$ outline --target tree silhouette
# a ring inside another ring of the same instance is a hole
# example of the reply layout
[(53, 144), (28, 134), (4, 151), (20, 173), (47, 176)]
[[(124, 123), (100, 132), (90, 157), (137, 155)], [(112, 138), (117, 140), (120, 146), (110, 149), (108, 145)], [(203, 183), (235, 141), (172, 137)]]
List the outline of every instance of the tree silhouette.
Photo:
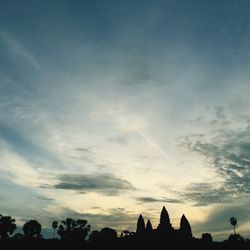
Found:
[(106, 227), (102, 229), (101, 230), (99, 236), (101, 240), (110, 241), (115, 240), (117, 237), (117, 233), (114, 229)]
[[(233, 249), (246, 250), (250, 249), (250, 239), (244, 239), (241, 235), (237, 234), (235, 228), (237, 224), (237, 219), (232, 216), (229, 220), (234, 229), (234, 234), (230, 234), (227, 240), (220, 242), (214, 242), (210, 233), (203, 233), (201, 239), (193, 237), (191, 227), (184, 213), (180, 219), (180, 229), (174, 229), (171, 224), (167, 210), (163, 207), (160, 218), (160, 222), (157, 229), (153, 229), (151, 222), (147, 220), (146, 226), (142, 215), (140, 215), (137, 221), (137, 228), (136, 233), (126, 230), (122, 231), (120, 238), (117, 238), (117, 233), (114, 229), (106, 227), (98, 231), (94, 231), (89, 235), (90, 229), (90, 225), (87, 224), (87, 220), (76, 220), (68, 218), (60, 223), (58, 228), (58, 221), (53, 221), (51, 225), (54, 231), (53, 238), (55, 238), (55, 230), (58, 229), (58, 234), (62, 240), (47, 240), (42, 238), (41, 233), (42, 225), (35, 220), (30, 220), (23, 225), (24, 235), (18, 233), (11, 237), (16, 228), (15, 220), (10, 216), (4, 216), (0, 215), (0, 250), (29, 249), (38, 249), (36, 250), (46, 249), (50, 250), (60, 249), (64, 250), (73, 248), (78, 249), (122, 249), (174, 249), (178, 250), (191, 249), (205, 249), (224, 250)], [(35, 238), (41, 238), (41, 240), (32, 240)], [(66, 239), (70, 241), (64, 241)]]
[(234, 236), (236, 233), (236, 232), (235, 228), (237, 223), (237, 219), (235, 217), (231, 217), (229, 220), (232, 226), (233, 226), (234, 232)]
[(183, 237), (188, 238), (192, 238), (192, 232), (191, 227), (187, 219), (184, 214), (183, 214), (181, 218), (180, 225), (180, 231)]
[(20, 233), (17, 233), (13, 235), (12, 238), (15, 239), (23, 239), (24, 237), (24, 235)]
[(58, 222), (57, 221), (53, 221), (52, 223), (53, 233), (53, 239), (55, 239), (55, 235), (56, 229), (58, 226)]
[(38, 221), (34, 220), (30, 220), (23, 225), (23, 230), (25, 237), (30, 239), (31, 238), (39, 238), (43, 237), (41, 235), (41, 229), (42, 229), (41, 225)]
[(209, 243), (212, 243), (213, 241), (212, 235), (209, 233), (203, 233), (202, 236), (202, 240)]
[(15, 219), (10, 216), (4, 216), (0, 215), (0, 238), (2, 239), (6, 239), (10, 237), (14, 232), (16, 228)]
[(90, 230), (90, 225), (87, 225), (87, 220), (75, 220), (71, 218), (67, 218), (66, 220), (62, 221), (60, 225), (58, 230), (58, 234), (61, 238), (62, 239), (70, 239), (81, 240), (85, 240)]
[(244, 240), (244, 238), (239, 234), (232, 234), (228, 237), (228, 241), (235, 242), (243, 242)]
[(98, 241), (100, 237), (99, 238), (100, 232), (97, 230), (93, 230), (89, 236), (89, 241), (92, 242), (97, 242)]
[(145, 231), (145, 224), (144, 219), (142, 215), (140, 215), (138, 219), (137, 224), (136, 234), (139, 235), (144, 235)]
[(120, 235), (121, 238), (125, 238), (130, 236), (133, 235), (133, 232), (131, 232), (127, 230), (123, 230)]

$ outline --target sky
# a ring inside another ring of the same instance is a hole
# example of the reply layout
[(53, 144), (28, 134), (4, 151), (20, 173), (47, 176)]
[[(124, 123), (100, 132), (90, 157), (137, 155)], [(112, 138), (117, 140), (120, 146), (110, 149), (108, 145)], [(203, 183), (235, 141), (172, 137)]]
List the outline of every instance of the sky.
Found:
[(214, 239), (226, 239), (233, 231), (228, 219), (233, 216), (238, 219), (237, 232), (244, 237), (250, 237), (250, 84), (250, 2), (246, 0), (173, 0), (157, 1), (67, 0), (0, 0), (0, 201), (0, 214), (13, 216), (20, 228), (28, 219), (36, 219), (42, 223), (45, 234), (52, 236), (51, 221), (56, 220), (61, 221), (67, 217), (87, 219), (93, 230), (108, 226), (119, 231), (126, 229), (135, 231), (137, 217), (141, 214), (152, 222), (153, 227), (157, 227), (162, 206), (166, 206), (173, 226), (178, 230), (181, 216), (185, 214), (191, 224), (194, 236), (199, 237), (205, 232), (212, 233)]

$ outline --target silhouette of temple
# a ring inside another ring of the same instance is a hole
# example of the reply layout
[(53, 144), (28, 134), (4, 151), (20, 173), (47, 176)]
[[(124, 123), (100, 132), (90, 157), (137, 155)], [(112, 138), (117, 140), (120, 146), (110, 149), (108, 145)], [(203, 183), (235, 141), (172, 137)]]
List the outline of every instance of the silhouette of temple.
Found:
[[(160, 216), (160, 220), (158, 226), (154, 229), (149, 219), (146, 224), (141, 214), (138, 219), (136, 232), (131, 232), (127, 230), (122, 231), (119, 238), (115, 229), (104, 227), (100, 231), (94, 230), (90, 233), (90, 226), (86, 220), (80, 219), (75, 220), (71, 218), (67, 218), (58, 225), (57, 221), (52, 221), (53, 238), (44, 238), (41, 234), (42, 225), (36, 220), (28, 220), (23, 226), (23, 230), (24, 234), (19, 233), (13, 234), (16, 228), (15, 219), (10, 216), (4, 216), (0, 215), (0, 250), (15, 250), (19, 249), (34, 250), (57, 250), (80, 249), (98, 250), (102, 249), (115, 250), (129, 250), (137, 249), (150, 250), (154, 249), (161, 250), (185, 250), (189, 249), (196, 250), (250, 250), (250, 239), (244, 239), (240, 234), (230, 234), (228, 238), (221, 242), (213, 241), (211, 233), (203, 233), (201, 238), (197, 238), (193, 237), (191, 227), (185, 215), (181, 216), (179, 229), (175, 229), (172, 225), (167, 210), (163, 206)], [(55, 237), (55, 229), (59, 237), (59, 239)]]
[(139, 216), (137, 223), (136, 235), (140, 237), (147, 237), (151, 234), (153, 236), (155, 236), (162, 240), (189, 240), (193, 238), (192, 234), (192, 230), (190, 224), (184, 214), (182, 216), (180, 222), (180, 228), (178, 229), (174, 229), (170, 221), (169, 215), (164, 205), (163, 207), (160, 216), (160, 221), (156, 229), (153, 229), (150, 220), (147, 221), (146, 226), (142, 215)]

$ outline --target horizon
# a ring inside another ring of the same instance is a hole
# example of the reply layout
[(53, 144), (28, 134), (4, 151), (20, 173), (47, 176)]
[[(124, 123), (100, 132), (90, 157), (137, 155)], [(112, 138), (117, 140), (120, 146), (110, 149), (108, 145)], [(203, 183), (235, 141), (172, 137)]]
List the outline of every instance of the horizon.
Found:
[(28, 219), (36, 219), (46, 228), (50, 228), (51, 222), (69, 217), (86, 219), (91, 226), (99, 229), (105, 226), (121, 231), (126, 229), (135, 231), (137, 219), (140, 213), (156, 227), (161, 207), (166, 207), (174, 228), (178, 228), (181, 215), (185, 214), (191, 225), (195, 237), (200, 237), (202, 233), (211, 232), (214, 240), (226, 239), (232, 230), (228, 219), (233, 216), (238, 219), (237, 232), (244, 237), (250, 237), (250, 98), (249, 68), (250, 58), (250, 3), (246, 0), (195, 1), (173, 0), (140, 1), (62, 0), (45, 1), (29, 0), (0, 0), (0, 200), (0, 214), (14, 216), (19, 227)]
[[(141, 213), (136, 220), (134, 230), (128, 231), (128, 228), (123, 229), (118, 231), (114, 228), (106, 227), (104, 224), (102, 228), (97, 228), (90, 224), (86, 219), (86, 225), (90, 226), (90, 230), (88, 234), (87, 233), (87, 238), (95, 231), (101, 232), (103, 229), (108, 228), (116, 231), (118, 239), (121, 238), (123, 232), (127, 231), (133, 234), (133, 233), (139, 237), (142, 232), (137, 232), (138, 228), (139, 227), (143, 226), (145, 231), (146, 227), (146, 223), (150, 222), (152, 229), (156, 233), (169, 233), (164, 227), (161, 229), (159, 228), (160, 224), (165, 226), (165, 223), (170, 223), (170, 230), (172, 229), (177, 234), (181, 229), (181, 217), (180, 219), (180, 223), (178, 227), (173, 226), (171, 222), (171, 217), (168, 217), (168, 219), (164, 218), (164, 222), (161, 222), (162, 214), (165, 213), (163, 216), (169, 216), (168, 212), (165, 206), (163, 206), (160, 214), (158, 223), (156, 226), (152, 225), (150, 218), (145, 219)], [(60, 239), (61, 237), (58, 232), (59, 227), (58, 225), (62, 225), (64, 221), (68, 219), (72, 219), (76, 221), (80, 219), (85, 219), (80, 217), (76, 218), (71, 218), (67, 217), (58, 221), (51, 221), (51, 228), (43, 228), (43, 225), (40, 224), (39, 221), (35, 220), (41, 227), (41, 235), (43, 239)], [(242, 235), (236, 233), (235, 227), (236, 228), (238, 223), (237, 218), (232, 217), (237, 220), (234, 229), (234, 233), (230, 232), (229, 233), (226, 238), (219, 237), (212, 232), (202, 232), (202, 235), (197, 236), (193, 234), (192, 230), (192, 226), (189, 222), (184, 213), (182, 215), (185, 219), (189, 225), (191, 234), (193, 239), (203, 239), (203, 234), (208, 234), (216, 237), (211, 241), (216, 242), (222, 242), (229, 239), (229, 236), (238, 235), (242, 237)], [(29, 219), (24, 221), (22, 227), (17, 225), (11, 237), (16, 237), (14, 236), (20, 234), (27, 237), (24, 231), (24, 226), (32, 220)], [(9, 215), (1, 215), (0, 213), (0, 217), (10, 216), (15, 222), (15, 218)], [(58, 223), (56, 229), (53, 229), (53, 224), (54, 222)], [(138, 225), (141, 224), (140, 219), (144, 220), (143, 221), (143, 225)], [(231, 220), (232, 218), (230, 218), (231, 227), (232, 225)], [(249, 240), (248, 238), (244, 238), (242, 239)], [(222, 235), (225, 236), (225, 233)], [(36, 236), (33, 237), (36, 238)]]

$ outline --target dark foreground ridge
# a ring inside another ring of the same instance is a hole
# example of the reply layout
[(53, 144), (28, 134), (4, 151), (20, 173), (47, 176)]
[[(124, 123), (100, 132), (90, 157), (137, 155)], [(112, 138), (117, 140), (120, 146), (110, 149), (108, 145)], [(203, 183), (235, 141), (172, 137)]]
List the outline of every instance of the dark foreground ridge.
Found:
[[(250, 249), (250, 240), (245, 239), (238, 234), (236, 234), (235, 227), (237, 223), (237, 219), (232, 216), (229, 220), (234, 230), (234, 234), (231, 234), (226, 240), (219, 242), (214, 242), (210, 233), (206, 233), (202, 234), (202, 238), (195, 238), (192, 234), (192, 229), (185, 215), (182, 215), (179, 229), (173, 229), (167, 210), (163, 206), (160, 217), (160, 221), (156, 229), (153, 228), (149, 219), (146, 224), (141, 214), (138, 219), (136, 232), (131, 232), (127, 230), (121, 232), (120, 237), (115, 230), (107, 227), (100, 230), (91, 231), (91, 227), (86, 220), (76, 220), (68, 218), (60, 223), (56, 221), (52, 221), (52, 227), (54, 231), (52, 239), (44, 239), (41, 233), (42, 226), (37, 220), (30, 220), (23, 225), (23, 234), (19, 233), (14, 234), (16, 227), (15, 220), (10, 216), (4, 216), (0, 215), (0, 250), (5, 250), (28, 249), (33, 250), (82, 249), (87, 249), (91, 250), (100, 249), (119, 249), (123, 250), (127, 249), (174, 250), (195, 249), (193, 250), (208, 249), (222, 250), (225, 249), (232, 249), (237, 250)], [(60, 238), (56, 238), (56, 231)]]

